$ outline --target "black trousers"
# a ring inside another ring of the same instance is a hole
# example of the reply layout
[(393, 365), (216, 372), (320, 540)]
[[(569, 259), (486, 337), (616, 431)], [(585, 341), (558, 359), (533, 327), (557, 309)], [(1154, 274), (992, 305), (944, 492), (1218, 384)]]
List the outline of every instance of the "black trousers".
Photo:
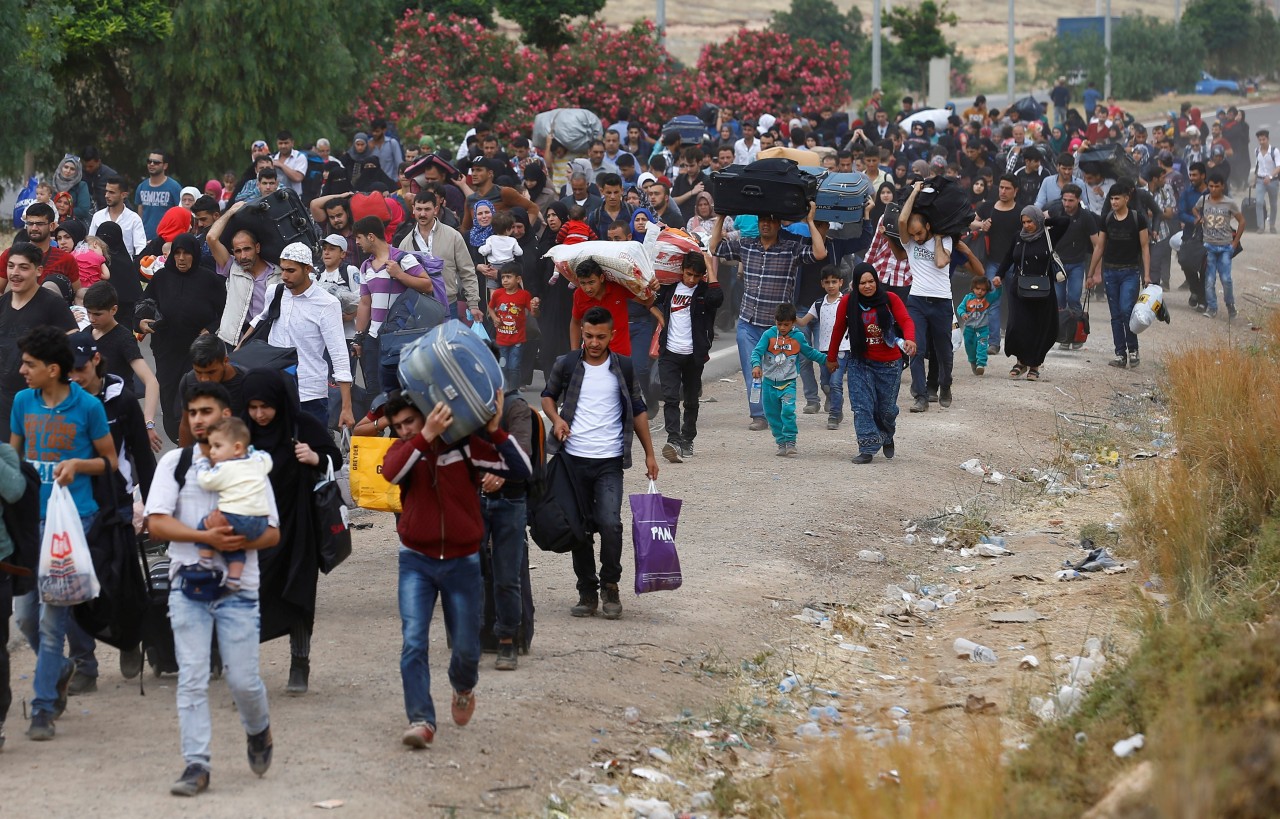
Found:
[[(704, 363), (693, 354), (678, 354), (663, 350), (657, 363), (662, 389), (664, 424), (668, 442), (675, 444), (691, 445), (697, 433), (697, 422), (699, 410), (699, 396)], [(681, 421), (680, 401), (684, 404), (683, 425)]]

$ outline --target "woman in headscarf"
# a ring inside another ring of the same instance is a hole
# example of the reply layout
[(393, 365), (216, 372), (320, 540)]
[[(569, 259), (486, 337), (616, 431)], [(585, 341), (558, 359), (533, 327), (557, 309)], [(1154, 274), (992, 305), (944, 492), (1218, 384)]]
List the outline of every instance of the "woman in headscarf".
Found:
[(647, 225), (655, 220), (652, 211), (645, 207), (635, 208), (630, 221), (631, 239), (643, 243), (645, 240)]
[(480, 199), (472, 205), (471, 226), (467, 235), (467, 243), (474, 263), (478, 265), (487, 264), (487, 259), (479, 254), (479, 249), (493, 234), (492, 220), (496, 211), (492, 202), (486, 199)]
[(65, 191), (56, 193), (53, 197), (52, 201), (57, 217), (57, 222), (63, 222), (75, 219), (74, 212), (74, 199), (71, 193)]
[(116, 222), (106, 221), (99, 225), (96, 234), (109, 248), (108, 265), (112, 274), (111, 283), (117, 292), (118, 304), (116, 320), (131, 331), (136, 327), (134, 313), (136, 304), (143, 296), (138, 265), (125, 247), (122, 230)]
[[(1062, 215), (1046, 219), (1043, 212), (1034, 206), (1027, 206), (1021, 212), (1022, 230), (992, 278), (992, 285), (1002, 289), (1001, 301), (1006, 305), (1008, 321), (1004, 345), (1005, 355), (1015, 357), (1016, 362), (1010, 371), (1010, 378), (1020, 378), (1024, 375), (1029, 382), (1040, 379), (1040, 369), (1048, 352), (1056, 342), (1058, 331), (1058, 310), (1054, 282), (1057, 271), (1050, 253), (1050, 241), (1059, 242), (1071, 223), (1069, 217)], [(1048, 275), (1050, 284), (1044, 296), (1029, 298), (1018, 295), (1018, 277)]]
[(870, 210), (864, 220), (864, 233), (869, 229), (873, 233), (890, 204), (894, 201), (896, 189), (891, 182), (885, 181), (879, 185), (874, 196)]
[(248, 426), (253, 447), (272, 456), (272, 468), (269, 477), (280, 514), (280, 544), (259, 553), (261, 622), (260, 639), (264, 642), (289, 634), (292, 661), (286, 693), (298, 695), (308, 691), (310, 643), (314, 626), (320, 541), (312, 495), (316, 482), (331, 466), (336, 472), (342, 465), (342, 456), (322, 423), (299, 408), (296, 387), (277, 369), (253, 369), (245, 375), (242, 390), (246, 406), (243, 419)]
[(90, 223), (94, 210), (92, 199), (87, 183), (83, 179), (83, 169), (81, 161), (78, 157), (67, 155), (61, 161), (58, 171), (50, 181), (56, 198), (57, 194), (68, 193), (72, 200), (72, 216), (86, 224)]
[[(572, 311), (573, 293), (565, 276), (558, 276), (555, 282), (549, 282), (553, 272), (551, 260), (544, 260), (538, 270), (540, 293), (540, 308), (539, 323), (541, 334), (539, 362), (545, 377), (548, 377), (555, 360), (569, 351), (569, 327)], [(556, 237), (564, 223), (568, 221), (568, 208), (563, 202), (557, 201), (549, 205), (545, 213), (545, 231), (540, 233), (538, 238), (539, 258), (556, 243)]]
[[(178, 389), (180, 380), (192, 367), (190, 345), (199, 334), (217, 331), (225, 307), (226, 285), (222, 277), (200, 266), (201, 255), (200, 240), (190, 233), (183, 233), (174, 238), (163, 268), (154, 275), (146, 292), (147, 300), (154, 303), (139, 311), (143, 317), (138, 323), (138, 331), (151, 336), (151, 347), (156, 366), (165, 431), (171, 440), (177, 442), (180, 417)], [(119, 228), (113, 222), (99, 225), (99, 236), (109, 226)], [(133, 273), (137, 276), (137, 265), (132, 265)]]
[(837, 308), (828, 355), (828, 368), (836, 379), (840, 374), (840, 340), (847, 334), (850, 346), (844, 364), (859, 453), (852, 461), (856, 464), (869, 464), (874, 454), (882, 449), (886, 460), (895, 456), (896, 421), (903, 366), (903, 350), (909, 356), (916, 353), (914, 325), (902, 300), (881, 284), (875, 269), (870, 263), (860, 262), (854, 268), (855, 289), (842, 298)]
[(546, 209), (550, 204), (558, 199), (550, 185), (545, 170), (540, 163), (533, 162), (525, 167), (523, 180), (524, 194), (538, 206), (540, 212), (545, 213)]
[(219, 210), (225, 210), (226, 204), (223, 198), (223, 186), (217, 179), (210, 179), (205, 184), (204, 189), (204, 193), (212, 197), (219, 205)]

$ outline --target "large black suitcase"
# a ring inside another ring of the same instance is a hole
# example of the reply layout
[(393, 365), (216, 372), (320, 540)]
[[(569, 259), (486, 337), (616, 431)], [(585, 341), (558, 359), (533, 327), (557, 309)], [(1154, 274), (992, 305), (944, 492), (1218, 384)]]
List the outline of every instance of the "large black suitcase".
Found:
[(289, 188), (281, 188), (273, 192), (250, 200), (232, 216), (222, 236), (223, 245), (229, 248), (237, 232), (245, 229), (255, 236), (260, 246), (260, 256), (268, 261), (278, 264), (281, 251), (292, 242), (301, 242), (316, 250), (320, 242), (320, 230), (296, 192)]
[[(498, 639), (492, 631), (496, 622), (496, 611), (492, 565), (492, 541), (481, 548), (481, 564), (484, 588), (484, 599), (483, 618), (480, 635), (482, 651), (496, 653), (498, 649)], [(522, 549), (521, 575), (521, 625), (514, 641), (520, 654), (528, 654), (534, 634), (535, 614), (530, 577), (527, 540)]]
[(170, 582), (169, 574), (170, 562), (167, 557), (154, 562), (148, 569), (148, 583), (149, 605), (142, 621), (142, 645), (146, 660), (157, 677), (163, 674), (176, 674), (178, 670), (173, 634), (168, 615)]
[(675, 132), (679, 133), (683, 145), (701, 145), (707, 135), (707, 126), (697, 115), (681, 115), (670, 120), (662, 127), (662, 133)]
[(818, 179), (800, 168), (796, 162), (783, 158), (771, 158), (757, 161), (745, 166), (734, 165), (711, 175), (711, 190), (715, 203), (715, 213), (726, 215), (770, 215), (789, 221), (802, 220), (808, 215), (810, 204), (817, 194)]
[(1105, 178), (1117, 180), (1123, 179), (1136, 180), (1139, 175), (1138, 166), (1120, 144), (1106, 144), (1083, 151), (1079, 158), (1079, 166), (1082, 172), (1100, 174)]

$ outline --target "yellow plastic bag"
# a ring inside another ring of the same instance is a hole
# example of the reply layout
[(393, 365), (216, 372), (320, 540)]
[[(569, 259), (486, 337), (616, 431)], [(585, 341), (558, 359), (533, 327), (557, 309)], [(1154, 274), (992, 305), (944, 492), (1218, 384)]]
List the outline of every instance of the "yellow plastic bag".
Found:
[(351, 495), (355, 505), (369, 510), (398, 513), (402, 511), (400, 487), (390, 483), (382, 474), (382, 466), (385, 455), (396, 439), (391, 438), (355, 436), (350, 439), (349, 464), (349, 478)]

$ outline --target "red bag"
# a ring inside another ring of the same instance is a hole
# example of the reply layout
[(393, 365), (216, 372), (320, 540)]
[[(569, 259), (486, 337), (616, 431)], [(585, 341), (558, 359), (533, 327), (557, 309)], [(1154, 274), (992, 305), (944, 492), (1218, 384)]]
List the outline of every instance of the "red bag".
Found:
[(381, 220), (385, 227), (385, 240), (391, 244), (396, 228), (403, 222), (404, 212), (397, 202), (387, 198), (380, 190), (369, 193), (355, 193), (350, 198), (350, 207), (354, 221), (358, 221), (367, 216), (374, 216)]
[(649, 349), (649, 358), (656, 360), (660, 355), (660, 341), (663, 328), (660, 326), (655, 329)]

